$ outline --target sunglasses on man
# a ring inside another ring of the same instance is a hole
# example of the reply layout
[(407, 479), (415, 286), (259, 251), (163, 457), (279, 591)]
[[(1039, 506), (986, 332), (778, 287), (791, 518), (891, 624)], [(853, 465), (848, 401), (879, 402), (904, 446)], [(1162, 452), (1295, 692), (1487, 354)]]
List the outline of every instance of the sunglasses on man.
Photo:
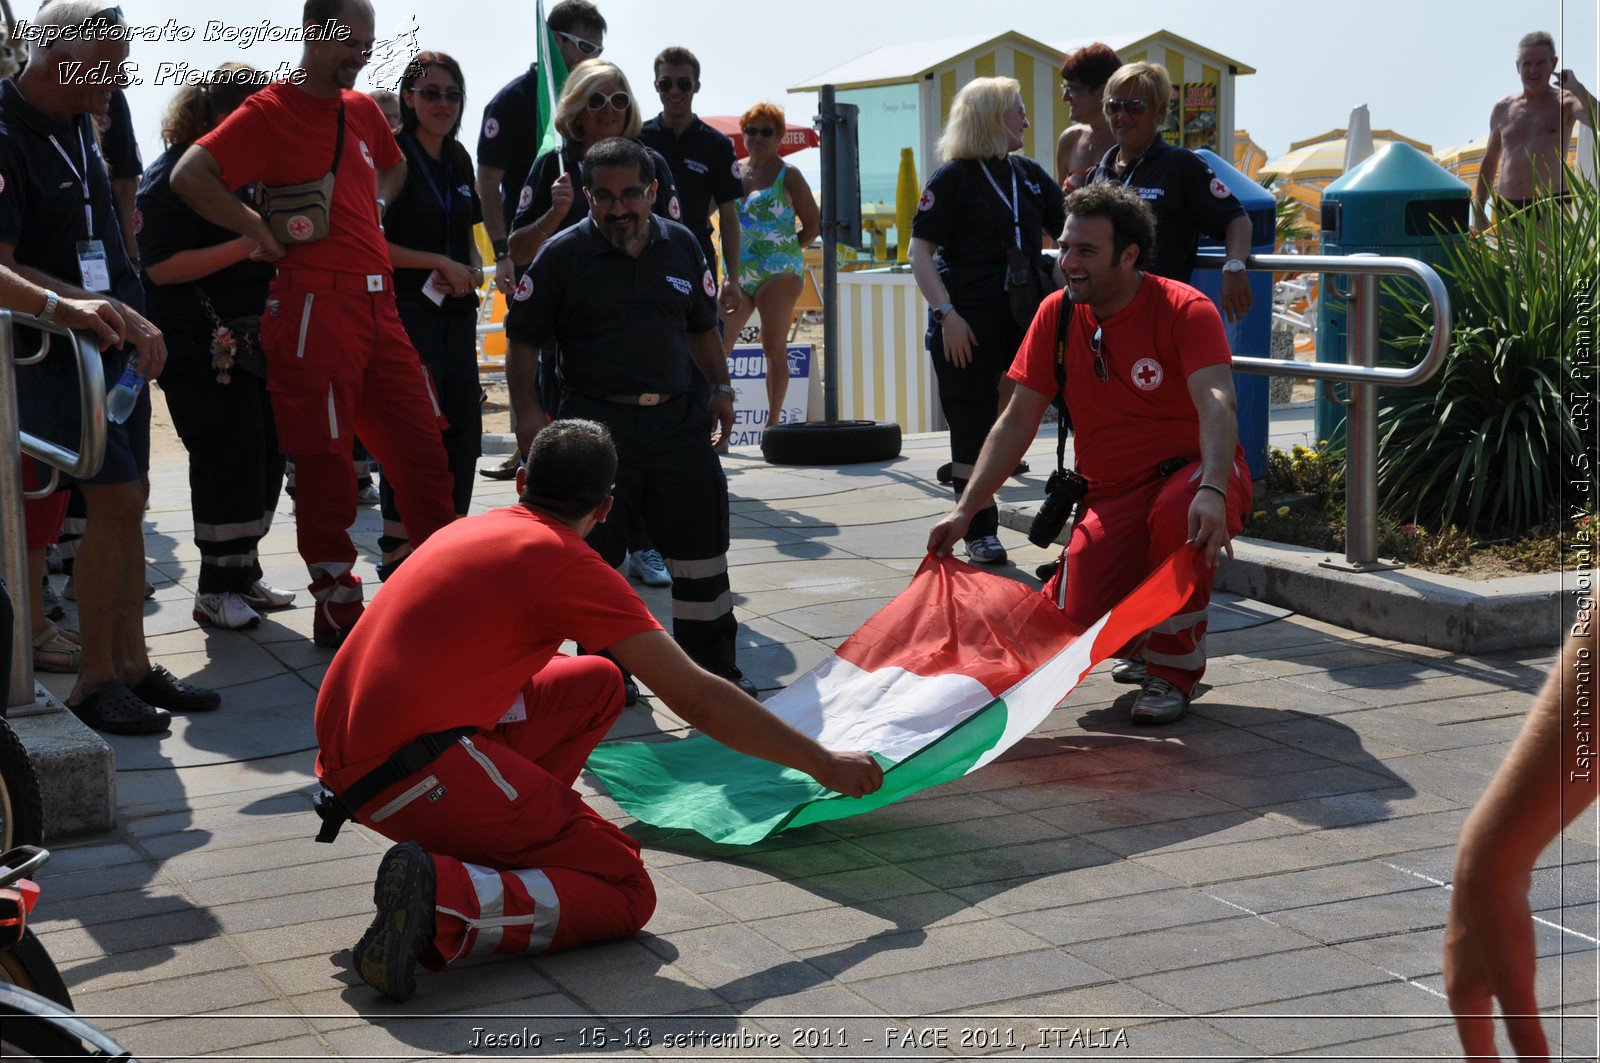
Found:
[(686, 93), (693, 92), (695, 88), (695, 83), (693, 79), (686, 77), (671, 78), (667, 77), (662, 77), (654, 84), (659, 93), (670, 92), (675, 86), (678, 91)]
[(569, 32), (561, 31), (556, 31), (558, 35), (573, 45), (581, 54), (587, 58), (599, 57), (604, 50), (602, 45), (596, 44)]

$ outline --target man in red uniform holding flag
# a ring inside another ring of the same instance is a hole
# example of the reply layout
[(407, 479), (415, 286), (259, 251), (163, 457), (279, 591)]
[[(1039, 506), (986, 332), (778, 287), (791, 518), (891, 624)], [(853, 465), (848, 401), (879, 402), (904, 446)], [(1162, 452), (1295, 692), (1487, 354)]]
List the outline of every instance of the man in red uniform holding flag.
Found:
[[(1060, 262), (1068, 287), (1043, 302), (1008, 374), (1019, 386), (985, 443), (974, 474), (956, 508), (931, 530), (928, 549), (945, 556), (1026, 451), (1053, 396), (1061, 393), (1071, 412), (1079, 471), (1089, 484), (1067, 551), (1066, 564), (1044, 589), (1085, 629), (1136, 587), (1161, 562), (1185, 545), (1200, 553), (1197, 586), (1176, 613), (1150, 632), (1142, 654), (1150, 672), (1130, 711), (1135, 723), (1169, 723), (1181, 718), (1205, 669), (1204, 639), (1212, 578), (1219, 555), (1241, 529), (1254, 490), (1238, 439), (1231, 356), (1220, 316), (1209, 299), (1188, 285), (1141, 271), (1153, 253), (1156, 218), (1134, 192), (1112, 183), (1097, 183), (1070, 194)], [(1064, 386), (1056, 382), (1058, 315), (1073, 309), (1064, 355)]]
[(731, 748), (805, 772), (829, 789), (852, 796), (875, 792), (883, 773), (869, 753), (829, 751), (780, 720), (730, 682), (697, 667), (659, 625), (625, 579), (583, 540), (610, 512), (618, 458), (608, 429), (593, 420), (557, 421), (534, 437), (519, 484), (521, 504), (460, 520), (418, 549), (388, 582), (327, 673), (316, 707), (317, 773), (337, 800), (319, 802), (325, 841), (350, 817), (396, 841), (380, 865), (374, 892), (378, 915), (353, 950), (354, 969), (368, 984), (396, 1000), (413, 994), (417, 963), (434, 970), (471, 957), (535, 953), (633, 934), (652, 914), (656, 896), (635, 841), (589, 807), (571, 785), (624, 706), (618, 666), (602, 656), (564, 657), (556, 652), (565, 639), (610, 652), (684, 720)]
[[(361, 581), (352, 571), (357, 553), (347, 531), (355, 516), (356, 488), (350, 473), (353, 437), (358, 433), (393, 482), (409, 540), (416, 545), (454, 518), (450, 476), (439, 430), (442, 419), (425, 370), (397, 315), (388, 246), (381, 228), (380, 206), (399, 192), (405, 173), (404, 159), (377, 104), (352, 88), (374, 45), (374, 15), (368, 0), (307, 0), (304, 10), (305, 47), (298, 71), (255, 94), (187, 152), (172, 172), (170, 185), (204, 217), (258, 241), (262, 257), (279, 263), (260, 326), (280, 446), (296, 463), (298, 547), (310, 571), (316, 645), (338, 647), (364, 611)], [(282, 211), (277, 231), (231, 192), (254, 182), (271, 190), (316, 183), (326, 175), (334, 177), (325, 203), (297, 188), (296, 200), (311, 206)]]

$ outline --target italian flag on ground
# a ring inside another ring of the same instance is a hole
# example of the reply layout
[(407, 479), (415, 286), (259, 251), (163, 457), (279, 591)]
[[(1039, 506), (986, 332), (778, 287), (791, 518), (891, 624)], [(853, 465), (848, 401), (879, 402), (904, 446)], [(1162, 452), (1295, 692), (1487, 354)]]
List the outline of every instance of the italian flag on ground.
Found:
[(587, 763), (623, 809), (642, 821), (660, 827), (691, 829), (716, 842), (751, 845), (780, 830), (860, 814), (983, 767), (1038, 726), (1094, 665), (1175, 612), (1195, 587), (1200, 554), (1184, 548), (1167, 559), (1142, 585), (1083, 633), (1074, 629), (1046, 596), (1024, 585), (950, 558), (927, 558), (907, 589), (871, 618), (826, 660), (766, 703), (775, 714), (828, 748), (871, 751), (886, 770), (882, 790), (859, 799), (829, 792), (802, 773), (738, 753), (704, 736), (665, 742), (619, 742), (600, 745)]

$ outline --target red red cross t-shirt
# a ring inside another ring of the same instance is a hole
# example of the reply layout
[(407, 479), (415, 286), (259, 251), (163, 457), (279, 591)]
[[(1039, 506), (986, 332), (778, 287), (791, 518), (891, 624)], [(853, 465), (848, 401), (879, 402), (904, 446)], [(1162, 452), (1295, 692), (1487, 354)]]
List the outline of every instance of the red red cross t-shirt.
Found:
[(316, 269), (361, 274), (390, 273), (391, 267), (387, 242), (379, 224), (376, 172), (402, 161), (400, 150), (378, 105), (363, 93), (344, 89), (338, 98), (312, 96), (287, 81), (279, 81), (252, 95), (221, 124), (196, 142), (218, 160), (225, 185), (232, 191), (256, 182), (275, 187), (319, 180), (333, 162), (340, 102), (346, 107), (345, 135), (336, 175), (328, 236), (315, 242), (289, 245), (287, 256), (277, 264), (282, 268)]
[[(1079, 471), (1094, 484), (1110, 491), (1150, 480), (1161, 463), (1174, 458), (1199, 459), (1199, 418), (1187, 385), (1190, 374), (1206, 366), (1230, 363), (1231, 355), (1221, 318), (1210, 299), (1185, 283), (1147, 274), (1131, 303), (1102, 323), (1087, 306), (1077, 305), (1069, 335), (1064, 394), (1072, 417)], [(1009, 373), (1014, 381), (1049, 396), (1056, 392), (1054, 369), (1057, 320), (1064, 293), (1048, 296), (1023, 341)], [(1092, 338), (1098, 328), (1107, 379), (1101, 380), (1095, 370)]]

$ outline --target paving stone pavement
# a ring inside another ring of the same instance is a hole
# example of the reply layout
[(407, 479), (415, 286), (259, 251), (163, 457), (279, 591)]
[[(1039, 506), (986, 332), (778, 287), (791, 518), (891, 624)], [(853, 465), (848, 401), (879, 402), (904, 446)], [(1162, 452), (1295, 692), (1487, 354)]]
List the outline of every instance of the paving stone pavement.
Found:
[[(1133, 728), (1125, 717), (1130, 692), (1097, 669), (1039, 731), (983, 771), (866, 816), (797, 830), (745, 850), (631, 823), (661, 893), (656, 917), (637, 939), (424, 976), (419, 994), (403, 1007), (377, 998), (343, 966), (371, 911), (371, 880), (386, 841), (355, 827), (330, 846), (313, 843), (311, 703), (330, 655), (311, 646), (305, 601), (247, 633), (199, 630), (188, 615), (199, 559), (190, 538), (185, 468), (169, 463), (155, 468), (147, 545), (158, 591), (146, 614), (154, 657), (223, 690), (223, 711), (180, 721), (165, 738), (116, 738), (120, 816), (116, 831), (59, 847), (46, 871), (35, 929), (61, 966), (79, 1007), (141, 1058), (417, 1059), (451, 1055), (594, 1058), (954, 1058), (1449, 1058), (1456, 1047), (1441, 987), (1440, 957), (1453, 847), (1463, 816), (1509, 745), (1553, 655), (1527, 651), (1466, 660), (1333, 627), (1244, 600), (1215, 602), (1207, 687), (1186, 720), (1159, 730)], [(837, 471), (769, 468), (749, 451), (728, 457), (742, 666), (767, 692), (806, 671), (906, 583), (948, 495), (930, 481), (946, 449), (941, 437), (910, 437), (900, 461)], [(1541, 860), (1534, 891), (1547, 1029), (1573, 1058), (1595, 1056), (1596, 820), (1590, 809)], [(304, 584), (287, 500), (262, 552), (269, 581), (290, 588)], [(679, 735), (685, 726), (652, 699), (619, 721), (616, 736)], [(1037, 497), (1054, 453), (1043, 436), (1007, 496)], [(1025, 580), (1047, 555), (1007, 534), (1011, 577)], [(363, 509), (356, 525), (371, 595), (377, 512)], [(479, 481), (474, 510), (511, 502), (511, 486)], [(602, 814), (630, 823), (588, 775), (579, 784)], [(661, 617), (670, 612), (666, 591), (640, 589)]]

